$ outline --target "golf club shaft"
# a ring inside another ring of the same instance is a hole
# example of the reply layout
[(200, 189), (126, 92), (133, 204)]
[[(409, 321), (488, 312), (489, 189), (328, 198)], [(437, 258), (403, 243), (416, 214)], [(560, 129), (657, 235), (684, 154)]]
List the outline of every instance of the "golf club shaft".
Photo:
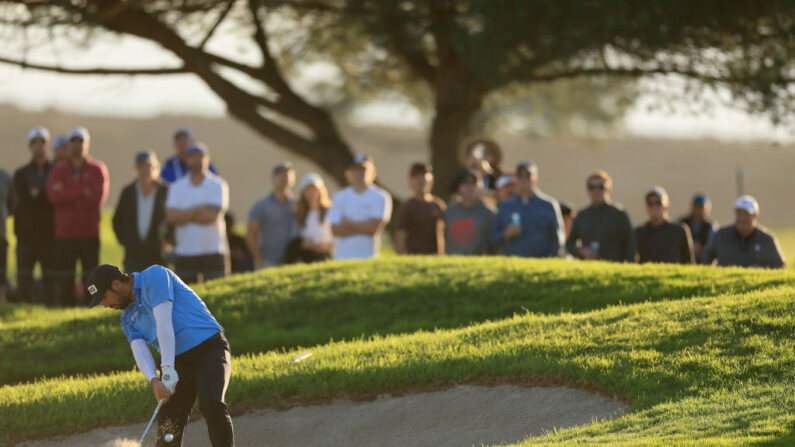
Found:
[(163, 400), (160, 400), (157, 405), (151, 418), (142, 436), (139, 441), (139, 446), (141, 446), (145, 437), (149, 430), (161, 407), (164, 402)]

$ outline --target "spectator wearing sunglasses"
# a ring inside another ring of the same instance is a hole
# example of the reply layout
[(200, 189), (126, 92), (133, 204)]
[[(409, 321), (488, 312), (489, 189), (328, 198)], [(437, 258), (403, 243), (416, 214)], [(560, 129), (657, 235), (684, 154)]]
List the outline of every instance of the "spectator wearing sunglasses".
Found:
[(692, 239), (689, 229), (686, 225), (672, 223), (669, 219), (670, 202), (668, 194), (662, 187), (656, 186), (645, 195), (646, 211), (649, 218), (648, 222), (636, 228), (635, 233), (638, 249), (637, 261), (641, 263), (649, 262), (691, 264), (695, 262)]
[(636, 250), (633, 229), (628, 215), (619, 204), (610, 201), (610, 195), (612, 188), (612, 179), (605, 171), (601, 170), (595, 172), (588, 176), (586, 183), (588, 194), (592, 204), (580, 211), (575, 219), (569, 236), (566, 242), (566, 249), (574, 257), (587, 260), (606, 260), (620, 262), (634, 262)]

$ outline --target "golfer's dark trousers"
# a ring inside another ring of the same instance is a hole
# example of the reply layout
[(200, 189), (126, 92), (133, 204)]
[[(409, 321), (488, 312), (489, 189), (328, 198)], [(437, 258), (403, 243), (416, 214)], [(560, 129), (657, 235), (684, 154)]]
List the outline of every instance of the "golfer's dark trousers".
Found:
[[(168, 403), (164, 404), (158, 415), (158, 436), (157, 447), (183, 446), (182, 441), (186, 426), (194, 404), (198, 396), (199, 407), (205, 419), (212, 447), (234, 447), (233, 424), (224, 400), (231, 373), (231, 359), (229, 343), (220, 331), (194, 348), (175, 357), (175, 367), (179, 376), (179, 381), (174, 393)], [(164, 435), (170, 432), (174, 437), (172, 443), (165, 442)]]

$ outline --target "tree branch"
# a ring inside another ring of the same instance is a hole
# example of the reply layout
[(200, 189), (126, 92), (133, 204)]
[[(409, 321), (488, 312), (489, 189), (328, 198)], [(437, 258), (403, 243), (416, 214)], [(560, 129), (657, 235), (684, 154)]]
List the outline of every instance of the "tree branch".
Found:
[(208, 31), (204, 38), (199, 45), (198, 49), (202, 50), (210, 39), (218, 27), (224, 20), (235, 4), (235, 0), (229, 0), (225, 8), (221, 13), (219, 17)]
[(116, 69), (108, 68), (97, 68), (77, 69), (29, 63), (23, 60), (17, 60), (9, 58), (0, 57), (0, 63), (15, 65), (24, 68), (67, 74), (90, 75), (162, 75), (191, 73), (186, 67), (164, 68), (134, 68), (126, 69), (120, 68)]
[[(727, 76), (723, 77), (705, 74), (694, 70), (684, 70), (673, 68), (664, 68), (660, 67), (650, 68), (584, 68), (584, 67), (565, 72), (554, 73), (543, 75), (534, 75), (515, 80), (518, 81), (549, 82), (564, 79), (568, 79), (586, 76), (596, 76), (603, 75), (608, 76), (631, 77), (637, 78), (643, 76), (659, 74), (665, 75), (670, 74), (675, 74), (696, 80), (707, 82), (713, 82), (729, 84), (746, 84), (754, 79), (749, 77)], [(795, 78), (787, 78), (781, 77), (782, 82), (791, 83), (795, 82)]]

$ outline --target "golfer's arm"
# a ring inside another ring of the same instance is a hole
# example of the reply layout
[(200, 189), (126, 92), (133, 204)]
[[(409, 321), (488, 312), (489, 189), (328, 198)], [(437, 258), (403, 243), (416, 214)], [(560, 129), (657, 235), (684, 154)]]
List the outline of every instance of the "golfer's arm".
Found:
[(150, 382), (157, 377), (155, 362), (147, 345), (143, 339), (135, 339), (130, 344), (136, 363), (139, 369), (147, 379)]
[(156, 329), (161, 356), (161, 367), (166, 366), (174, 366), (175, 350), (175, 337), (172, 320), (172, 315), (173, 303), (170, 301), (164, 301), (153, 308), (153, 312), (156, 322)]

